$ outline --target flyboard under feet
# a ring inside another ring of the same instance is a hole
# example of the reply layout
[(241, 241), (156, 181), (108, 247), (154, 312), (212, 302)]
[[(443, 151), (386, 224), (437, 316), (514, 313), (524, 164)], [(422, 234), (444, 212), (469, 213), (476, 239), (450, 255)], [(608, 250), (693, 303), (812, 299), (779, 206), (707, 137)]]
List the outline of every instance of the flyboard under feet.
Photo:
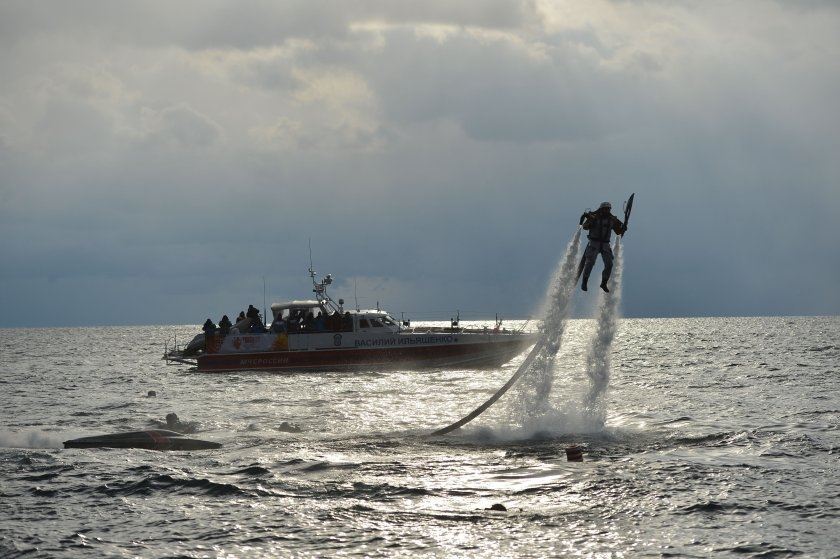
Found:
[[(447, 434), (465, 425), (480, 415), (488, 409), (518, 381), (530, 368), (534, 361), (543, 349), (547, 342), (546, 335), (544, 332), (523, 362), (511, 378), (494, 394), (489, 399), (463, 418), (443, 428), (436, 430), (430, 434), (434, 436)], [(620, 235), (622, 238), (626, 231), (633, 205), (635, 193), (632, 193), (628, 200), (624, 202), (624, 231)], [(582, 270), (584, 261), (582, 260), (579, 267), (576, 282), (579, 277)], [(583, 219), (581, 219), (580, 226), (583, 222)]]

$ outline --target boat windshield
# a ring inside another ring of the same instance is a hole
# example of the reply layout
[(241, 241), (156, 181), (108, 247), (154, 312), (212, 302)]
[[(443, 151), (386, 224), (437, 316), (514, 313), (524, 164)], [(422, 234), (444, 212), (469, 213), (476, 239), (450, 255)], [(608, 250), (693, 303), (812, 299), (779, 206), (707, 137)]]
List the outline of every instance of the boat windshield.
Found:
[(388, 315), (381, 315), (379, 316), (374, 316), (360, 317), (358, 322), (359, 328), (365, 329), (372, 328), (397, 328), (397, 323), (393, 318)]

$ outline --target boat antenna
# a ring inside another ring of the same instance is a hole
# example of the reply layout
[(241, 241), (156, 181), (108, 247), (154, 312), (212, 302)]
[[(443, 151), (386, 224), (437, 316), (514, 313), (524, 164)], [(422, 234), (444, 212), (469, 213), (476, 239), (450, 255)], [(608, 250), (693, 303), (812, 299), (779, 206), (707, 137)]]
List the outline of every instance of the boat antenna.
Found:
[(263, 300), (264, 305), (263, 306), (263, 320), (264, 324), (267, 319), (266, 308), (266, 278), (264, 274), (263, 277), (263, 294), (264, 302)]
[(354, 295), (356, 310), (358, 312), (360, 311), (358, 302), (357, 291), (357, 278), (354, 277)]
[[(317, 275), (314, 269), (312, 257), (311, 238), (309, 238), (309, 254), (310, 260), (309, 273), (313, 286), (313, 291), (320, 306), (324, 306), (334, 310), (338, 310), (338, 308), (328, 294), (327, 289), (333, 282), (333, 278), (331, 274), (326, 274), (323, 279), (319, 282), (315, 279)], [(341, 300), (338, 306), (343, 305), (343, 300)]]
[(311, 236), (308, 240), (309, 252), (309, 257), (310, 263), (309, 270), (309, 274), (312, 279), (314, 284), (315, 272), (313, 268), (312, 252), (311, 245)]

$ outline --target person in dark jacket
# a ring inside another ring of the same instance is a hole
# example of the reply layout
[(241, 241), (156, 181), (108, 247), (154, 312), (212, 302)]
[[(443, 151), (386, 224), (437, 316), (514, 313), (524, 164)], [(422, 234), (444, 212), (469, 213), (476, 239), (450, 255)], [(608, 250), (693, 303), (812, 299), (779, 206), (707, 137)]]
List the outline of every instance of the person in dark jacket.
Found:
[(578, 276), (583, 275), (581, 287), (582, 291), (587, 291), (588, 280), (598, 255), (600, 254), (604, 263), (604, 269), (602, 275), (601, 289), (609, 293), (607, 283), (611, 274), (613, 263), (613, 255), (610, 243), (611, 232), (614, 232), (619, 235), (623, 234), (626, 229), (624, 225), (618, 218), (611, 214), (611, 203), (603, 202), (595, 212), (587, 212), (581, 217), (583, 229), (587, 230), (589, 242), (586, 248), (578, 270)]
[(222, 336), (226, 336), (229, 332), (233, 325), (227, 315), (223, 315), (222, 319), (220, 320), (219, 325), (220, 332)]
[(210, 318), (208, 318), (203, 325), (202, 329), (204, 333), (205, 342), (204, 347), (205, 352), (209, 352), (217, 350), (216, 339), (216, 326)]
[(251, 319), (250, 329), (259, 329), (263, 327), (263, 325), (260, 314), (259, 310), (250, 304), (246, 312), (246, 317)]

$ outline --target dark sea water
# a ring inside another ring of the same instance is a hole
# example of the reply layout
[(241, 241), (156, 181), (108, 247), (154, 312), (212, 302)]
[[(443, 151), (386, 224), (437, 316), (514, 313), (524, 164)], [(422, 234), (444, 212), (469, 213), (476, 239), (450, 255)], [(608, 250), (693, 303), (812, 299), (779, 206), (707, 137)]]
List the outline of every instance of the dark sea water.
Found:
[[(164, 342), (174, 334), (186, 341), (197, 327), (123, 327), (68, 329), (0, 330), (0, 557), (272, 557), (276, 556), (607, 557), (839, 557), (840, 548), (840, 318), (731, 318), (621, 320), (613, 352), (605, 425), (582, 413), (578, 401), (587, 388), (584, 359), (594, 325), (589, 321), (570, 321), (558, 359), (549, 408), (528, 408), (535, 389), (527, 379), (487, 412), (457, 434), (432, 438), (424, 435), (461, 417), (490, 396), (513, 373), (524, 354), (500, 370), (292, 374), (201, 374), (161, 362)], [(170, 411), (199, 425), (196, 437), (224, 443), (221, 450), (190, 452), (103, 449), (63, 450), (60, 441), (80, 436), (150, 428)], [(584, 462), (566, 462), (564, 449), (574, 443), (584, 447)], [(283, 421), (300, 424), (300, 434), (281, 431)], [(485, 510), (496, 502), (506, 505), (507, 512)]]

